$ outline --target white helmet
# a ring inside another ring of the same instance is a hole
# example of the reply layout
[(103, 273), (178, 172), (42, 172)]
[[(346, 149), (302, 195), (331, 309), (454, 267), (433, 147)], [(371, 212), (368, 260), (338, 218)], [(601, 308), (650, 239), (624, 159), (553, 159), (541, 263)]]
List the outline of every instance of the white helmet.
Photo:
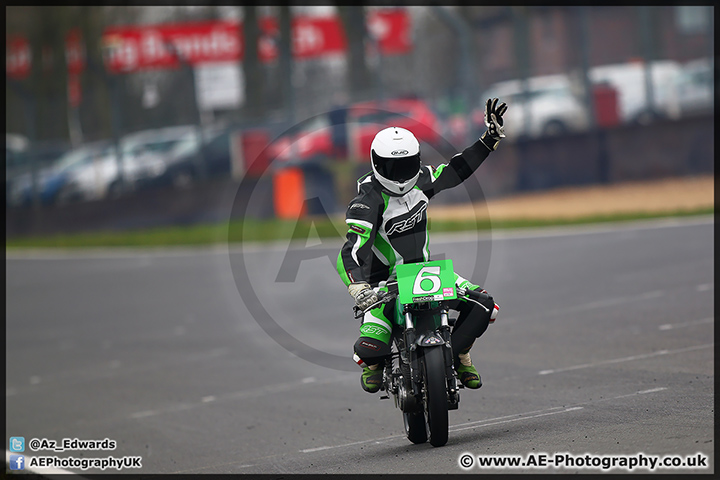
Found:
[(389, 191), (398, 195), (403, 195), (412, 189), (420, 176), (420, 158), (419, 143), (415, 136), (408, 130), (400, 127), (389, 127), (377, 133), (371, 145), (371, 159), (372, 169), (377, 180)]

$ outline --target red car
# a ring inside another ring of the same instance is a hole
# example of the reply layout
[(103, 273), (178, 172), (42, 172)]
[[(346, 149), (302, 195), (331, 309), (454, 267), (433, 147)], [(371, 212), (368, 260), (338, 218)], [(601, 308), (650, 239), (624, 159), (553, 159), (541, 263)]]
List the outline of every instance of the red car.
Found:
[(385, 127), (396, 126), (408, 129), (416, 136), (419, 142), (428, 144), (434, 147), (439, 145), (441, 126), (436, 115), (424, 101), (415, 99), (394, 99), (383, 102), (367, 102), (354, 104), (349, 108), (348, 117), (348, 123), (352, 134), (349, 152), (350, 156), (369, 162), (371, 143), (378, 131)]
[(405, 128), (413, 132), (419, 141), (435, 148), (440, 142), (441, 125), (436, 115), (423, 100), (407, 98), (397, 98), (392, 100), (360, 102), (314, 117), (285, 133), (271, 144), (268, 149), (269, 156), (283, 162), (302, 162), (318, 157), (348, 158), (366, 162), (370, 161), (370, 146), (377, 132), (388, 126), (397, 126)]

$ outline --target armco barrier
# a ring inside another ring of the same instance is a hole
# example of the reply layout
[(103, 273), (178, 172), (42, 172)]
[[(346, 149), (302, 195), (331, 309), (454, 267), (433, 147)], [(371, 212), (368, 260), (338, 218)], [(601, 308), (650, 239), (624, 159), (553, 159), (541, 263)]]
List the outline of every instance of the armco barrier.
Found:
[[(710, 173), (714, 172), (714, 122), (711, 116), (685, 118), (680, 121), (661, 121), (648, 126), (620, 126), (602, 131), (605, 138), (590, 133), (502, 144), (475, 173), (483, 192), (468, 191), (460, 195), (438, 195), (437, 202), (451, 202), (470, 198), (474, 200), (501, 196), (519, 191), (542, 190), (562, 186), (600, 183), (604, 179), (612, 183), (624, 181)], [(120, 199), (76, 204), (58, 207), (6, 209), (6, 237), (105, 230), (116, 230), (228, 220), (239, 188), (252, 189), (252, 199), (246, 211), (255, 218), (268, 218), (274, 216), (273, 178), (269, 173), (265, 176), (240, 182), (229, 178), (212, 181), (182, 190), (166, 189), (139, 192)], [(320, 198), (327, 213), (344, 211), (345, 205), (325, 205), (336, 201), (336, 196), (327, 189), (331, 179), (323, 178), (305, 184), (307, 196)], [(305, 177), (320, 177), (316, 174)]]

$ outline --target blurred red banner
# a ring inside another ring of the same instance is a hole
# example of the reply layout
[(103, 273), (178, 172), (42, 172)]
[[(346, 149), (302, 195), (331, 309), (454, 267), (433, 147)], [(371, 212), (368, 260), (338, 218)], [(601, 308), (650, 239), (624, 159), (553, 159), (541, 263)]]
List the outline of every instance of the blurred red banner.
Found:
[(6, 76), (15, 79), (21, 79), (25, 78), (29, 75), (31, 67), (31, 51), (29, 43), (26, 39), (20, 36), (6, 36)]
[(85, 50), (79, 29), (73, 29), (67, 34), (65, 44), (65, 50), (68, 73), (73, 74), (79, 74), (85, 69)]
[[(242, 61), (245, 47), (242, 43), (242, 23), (231, 21), (204, 21), (169, 24), (116, 26), (106, 28), (102, 37), (106, 67), (113, 73), (128, 73), (147, 69), (178, 68), (181, 60), (193, 65), (210, 62)], [(292, 52), (295, 59), (309, 59), (342, 54), (347, 50), (347, 43), (342, 23), (337, 16), (317, 17), (297, 16), (292, 19)], [(367, 15), (367, 28), (372, 38), (377, 41), (381, 52), (386, 55), (403, 54), (409, 52), (412, 47), (410, 16), (405, 9), (378, 10)], [(29, 74), (31, 66), (31, 50), (27, 39), (20, 36), (8, 36), (6, 50), (6, 73), (9, 78), (23, 79)], [(276, 17), (262, 17), (259, 23), (261, 35), (258, 41), (258, 54), (262, 62), (276, 61), (278, 54), (279, 28)], [(68, 72), (75, 75), (85, 69), (85, 48), (78, 29), (73, 29), (67, 34), (65, 49)]]
[(241, 44), (238, 32), (238, 24), (234, 22), (196, 22), (194, 23), (111, 27), (106, 29), (102, 38), (106, 66), (111, 72), (124, 73), (153, 68), (177, 68), (180, 64), (179, 59), (193, 64), (207, 62), (234, 61), (241, 57)]
[[(295, 17), (291, 22), (292, 34), (292, 51), (294, 58), (299, 59), (315, 58), (335, 54), (341, 54), (345, 52), (347, 44), (341, 22), (335, 17)], [(262, 62), (269, 62), (278, 58), (278, 45), (280, 33), (276, 17), (265, 17), (260, 19), (261, 36), (259, 40), (259, 57)]]
[[(111, 72), (124, 73), (153, 68), (177, 68), (179, 63), (174, 51), (188, 64), (243, 60), (245, 47), (242, 43), (242, 23), (227, 21), (211, 21), (173, 24), (111, 27), (105, 30), (103, 37), (106, 65)], [(297, 59), (309, 59), (344, 53), (348, 46), (341, 21), (336, 16), (322, 17), (297, 16), (292, 19), (292, 54)], [(368, 30), (378, 42), (383, 54), (405, 54), (412, 48), (410, 18), (406, 10), (376, 11), (368, 15)], [(264, 17), (259, 20), (261, 35), (258, 41), (258, 55), (262, 62), (275, 61), (278, 56), (279, 27), (276, 17)]]
[(407, 11), (403, 9), (396, 10), (385, 10), (377, 11), (367, 17), (367, 28), (369, 32), (379, 43), (380, 50), (384, 55), (403, 54), (408, 53), (412, 48), (412, 33), (410, 17)]

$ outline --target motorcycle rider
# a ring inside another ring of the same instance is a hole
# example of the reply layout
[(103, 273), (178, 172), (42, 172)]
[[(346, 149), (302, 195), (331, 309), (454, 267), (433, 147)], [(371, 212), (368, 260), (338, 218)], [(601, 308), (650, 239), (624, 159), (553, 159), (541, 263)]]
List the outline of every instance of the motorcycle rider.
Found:
[[(429, 253), (426, 210), (429, 200), (440, 191), (456, 186), (471, 176), (505, 136), (502, 117), (508, 106), (495, 98), (487, 100), (485, 108), (485, 122), (487, 129), (476, 142), (451, 158), (449, 162), (436, 167), (421, 164), (419, 143), (411, 131), (398, 127), (386, 128), (377, 133), (371, 145), (371, 159), (372, 171), (358, 179), (358, 194), (350, 203), (346, 212), (347, 233), (345, 242), (338, 256), (337, 270), (357, 306), (363, 310), (379, 300), (374, 287), (390, 278), (398, 264), (429, 261)], [(495, 319), (499, 308), (490, 297), (484, 302), (463, 298), (449, 302), (449, 307), (460, 312), (451, 334), (455, 370), (463, 386), (475, 389), (482, 387), (481, 378), (471, 360), (469, 352), (476, 338), (480, 337)], [(361, 384), (365, 392), (374, 393), (380, 389), (382, 381), (382, 368), (378, 368), (391, 352), (390, 342), (395, 305), (394, 300), (366, 312), (360, 330), (361, 335), (355, 344), (353, 359), (362, 367)], [(456, 273), (456, 286), (486, 292)], [(386, 286), (380, 284), (380, 290), (388, 291)]]

